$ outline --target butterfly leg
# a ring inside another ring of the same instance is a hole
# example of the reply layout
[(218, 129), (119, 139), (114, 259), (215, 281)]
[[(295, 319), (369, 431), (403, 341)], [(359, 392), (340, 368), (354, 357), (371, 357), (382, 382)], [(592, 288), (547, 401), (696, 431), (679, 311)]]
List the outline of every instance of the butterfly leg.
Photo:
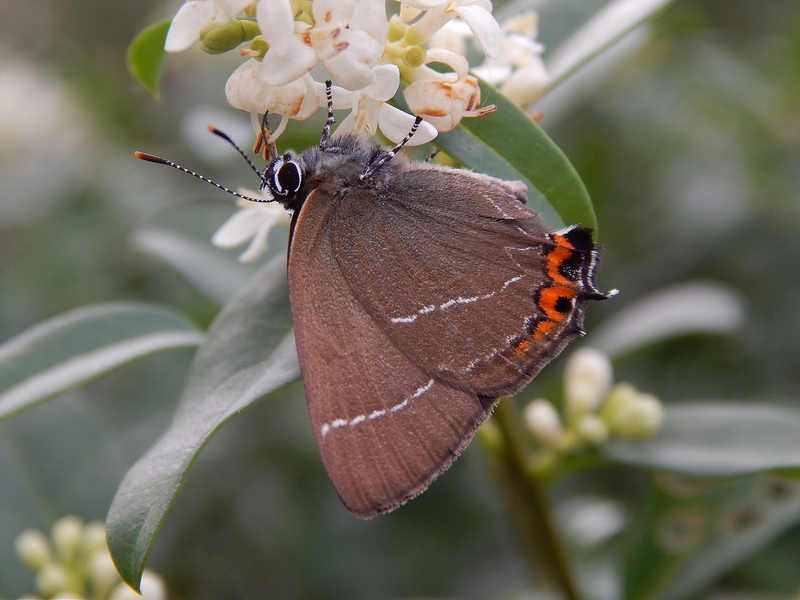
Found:
[(376, 172), (382, 166), (394, 157), (410, 140), (416, 132), (419, 126), (422, 121), (422, 117), (417, 116), (408, 134), (392, 149), (378, 155), (365, 169), (359, 176), (360, 181), (366, 179)]
[(322, 132), (319, 145), (320, 149), (325, 150), (331, 147), (331, 128), (335, 121), (333, 109), (332, 90), (332, 84), (331, 80), (326, 80), (327, 115), (327, 119)]

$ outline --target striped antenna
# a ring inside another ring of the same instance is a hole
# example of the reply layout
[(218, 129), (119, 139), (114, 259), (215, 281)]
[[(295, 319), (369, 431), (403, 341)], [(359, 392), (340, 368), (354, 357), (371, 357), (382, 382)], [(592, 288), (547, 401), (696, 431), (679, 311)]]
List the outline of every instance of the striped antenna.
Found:
[(134, 155), (139, 159), (155, 163), (167, 165), (188, 174), (214, 186), (221, 190), (226, 192), (236, 197), (252, 202), (265, 203), (274, 202), (274, 199), (257, 198), (241, 194), (191, 170), (185, 168), (178, 164), (166, 159), (150, 154), (137, 151)]
[(228, 142), (245, 160), (258, 177), (261, 178), (261, 173), (259, 170), (249, 158), (229, 136), (220, 130), (211, 125), (206, 126), (210, 132)]

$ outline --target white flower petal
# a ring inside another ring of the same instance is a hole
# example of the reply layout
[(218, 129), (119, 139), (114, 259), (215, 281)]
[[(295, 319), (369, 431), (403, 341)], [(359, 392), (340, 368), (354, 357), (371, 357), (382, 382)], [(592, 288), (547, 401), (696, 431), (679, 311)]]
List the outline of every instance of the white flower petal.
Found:
[[(415, 117), (386, 103), (382, 103), (379, 110), (379, 127), (382, 133), (390, 140), (396, 143), (400, 142), (410, 131), (415, 121)], [(435, 127), (422, 120), (415, 134), (407, 143), (408, 146), (415, 146), (424, 144), (434, 139), (438, 133)]]
[(213, 4), (208, 1), (191, 1), (183, 5), (173, 19), (167, 35), (164, 48), (169, 52), (178, 52), (186, 49), (198, 40), (201, 27), (214, 19), (215, 11)]
[(293, 81), (311, 70), (317, 64), (318, 60), (315, 51), (297, 38), (293, 37), (285, 47), (286, 51), (279, 53), (276, 48), (271, 47), (263, 58), (259, 72), (259, 79), (270, 85), (284, 85)]
[(315, 27), (339, 26), (343, 26), (348, 24), (355, 10), (355, 0), (314, 0), (312, 10), (315, 23)]
[(434, 7), (443, 5), (448, 4), (451, 0), (403, 0), (403, 3), (408, 5), (419, 10), (428, 10)]
[(472, 5), (470, 6), (463, 6), (456, 8), (456, 12), (460, 18), (464, 20), (473, 32), (475, 41), (481, 50), (489, 57), (495, 57), (499, 53), (502, 40), (502, 33), (499, 25), (490, 12), (481, 6)]
[(467, 76), (469, 69), (469, 64), (466, 58), (462, 55), (444, 48), (432, 48), (427, 53), (425, 64), (437, 63), (441, 63), (450, 67), (456, 74), (455, 80), (461, 79)]
[(373, 72), (376, 77), (376, 83), (361, 90), (364, 94), (381, 101), (387, 101), (394, 97), (399, 87), (400, 81), (400, 75), (399, 68), (394, 64), (384, 64), (374, 67)]
[(379, 44), (367, 34), (361, 31), (347, 29), (342, 32), (341, 38), (349, 45), (338, 54), (322, 61), (326, 68), (339, 85), (349, 90), (361, 90), (376, 83), (377, 77), (373, 70), (376, 61), (382, 50)]
[(252, 0), (215, 0), (215, 4), (217, 5), (217, 12), (216, 19), (221, 22), (226, 22), (234, 18), (245, 8), (252, 3)]
[(294, 37), (294, 14), (289, 0), (270, 0), (257, 2), (256, 19), (262, 34), (267, 41), (271, 49), (279, 49), (286, 48)]
[(352, 16), (349, 21), (350, 28), (363, 31), (370, 35), (375, 40), (381, 41), (386, 39), (388, 29), (388, 25), (385, 0), (358, 0), (355, 5), (355, 9)]
[(212, 238), (212, 243), (216, 246), (222, 248), (232, 248), (241, 245), (254, 236), (256, 232), (261, 225), (261, 220), (259, 212), (253, 207), (248, 207), (240, 210), (233, 214), (214, 234)]

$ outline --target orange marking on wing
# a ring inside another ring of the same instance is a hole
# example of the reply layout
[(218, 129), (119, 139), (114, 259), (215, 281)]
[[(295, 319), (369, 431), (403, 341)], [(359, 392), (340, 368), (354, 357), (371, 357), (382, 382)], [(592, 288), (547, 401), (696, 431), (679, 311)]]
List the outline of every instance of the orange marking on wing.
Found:
[(537, 324), (535, 329), (533, 333), (533, 339), (537, 340), (541, 339), (544, 335), (546, 333), (555, 327), (556, 327), (556, 323), (553, 321), (542, 321)]
[(547, 255), (547, 273), (554, 282), (572, 287), (575, 284), (563, 276), (559, 270), (562, 263), (573, 256), (574, 252), (568, 248), (563, 246), (559, 246), (551, 250)]
[(512, 347), (513, 351), (518, 355), (523, 354), (531, 345), (531, 341), (524, 339)]
[(558, 299), (563, 298), (571, 299), (578, 295), (578, 290), (558, 285), (554, 285), (543, 289), (539, 292), (538, 305), (544, 312), (547, 317), (555, 321), (561, 321), (566, 317), (568, 313), (563, 313), (555, 309)]
[(569, 240), (564, 236), (553, 232), (550, 236), (553, 241), (558, 245), (565, 248), (573, 250), (575, 249), (573, 244), (569, 242)]

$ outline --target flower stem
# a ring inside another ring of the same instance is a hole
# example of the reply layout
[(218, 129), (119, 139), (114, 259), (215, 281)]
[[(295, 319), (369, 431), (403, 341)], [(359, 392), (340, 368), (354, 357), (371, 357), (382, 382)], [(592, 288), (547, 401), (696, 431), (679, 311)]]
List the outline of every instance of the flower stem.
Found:
[(512, 400), (505, 397), (494, 410), (493, 419), (499, 428), (503, 442), (500, 456), (506, 477), (512, 512), (519, 526), (519, 532), (535, 572), (543, 577), (548, 584), (558, 589), (567, 600), (580, 600), (570, 569), (567, 556), (553, 522), (551, 507), (545, 490), (530, 469), (529, 450), (519, 426), (520, 418)]

